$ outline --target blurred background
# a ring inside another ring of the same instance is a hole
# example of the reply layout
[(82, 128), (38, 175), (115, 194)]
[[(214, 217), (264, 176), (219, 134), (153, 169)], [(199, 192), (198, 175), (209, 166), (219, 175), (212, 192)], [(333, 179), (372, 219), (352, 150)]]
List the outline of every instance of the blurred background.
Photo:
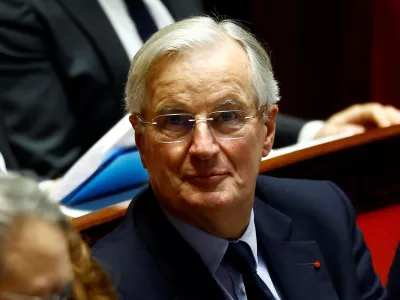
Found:
[(233, 1), (213, 0), (205, 2), (208, 10), (244, 21), (262, 41), (266, 42), (271, 54), (274, 70), (280, 84), (282, 99), (280, 106), (281, 112), (298, 117), (310, 119), (325, 119), (330, 115), (352, 104), (373, 101), (400, 107), (399, 79), (400, 57), (400, 0), (351, 0), (323, 1), (315, 0), (303, 1), (297, 0), (275, 1), (261, 0)]

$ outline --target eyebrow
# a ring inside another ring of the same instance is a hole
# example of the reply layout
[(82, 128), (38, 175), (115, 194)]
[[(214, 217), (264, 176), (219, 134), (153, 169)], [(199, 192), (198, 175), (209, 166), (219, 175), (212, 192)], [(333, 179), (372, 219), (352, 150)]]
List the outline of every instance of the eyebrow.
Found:
[(225, 106), (238, 106), (242, 109), (245, 109), (246, 107), (246, 105), (241, 101), (239, 101), (235, 99), (229, 99), (225, 101), (219, 103), (214, 106), (214, 110), (219, 109)]
[[(233, 107), (231, 106), (237, 107), (240, 109), (245, 109), (248, 107), (243, 103), (245, 102), (237, 100), (235, 99), (231, 98), (224, 101), (218, 103), (213, 107), (213, 111), (215, 111), (219, 109), (221, 109), (226, 106)], [(172, 104), (170, 105), (166, 105), (158, 109), (154, 112), (158, 115), (174, 113), (183, 113), (187, 111), (178, 104)]]
[(160, 114), (177, 113), (184, 112), (184, 109), (181, 107), (177, 105), (167, 105), (163, 107), (160, 107), (162, 108), (156, 110), (156, 114), (158, 115)]

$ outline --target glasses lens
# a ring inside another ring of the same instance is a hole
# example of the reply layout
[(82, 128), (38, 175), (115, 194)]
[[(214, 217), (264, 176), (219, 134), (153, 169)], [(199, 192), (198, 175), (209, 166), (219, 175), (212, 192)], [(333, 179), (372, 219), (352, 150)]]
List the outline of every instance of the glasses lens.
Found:
[(189, 136), (195, 123), (193, 116), (189, 114), (169, 114), (165, 115), (160, 115), (152, 120), (157, 123), (156, 128), (156, 138), (158, 141), (166, 143), (179, 141), (184, 140)]
[(209, 121), (210, 127), (213, 132), (215, 137), (221, 139), (237, 139), (245, 137), (247, 133), (246, 127), (247, 121), (245, 112), (240, 110), (231, 110), (229, 111), (220, 111), (212, 112), (209, 116), (212, 120)]

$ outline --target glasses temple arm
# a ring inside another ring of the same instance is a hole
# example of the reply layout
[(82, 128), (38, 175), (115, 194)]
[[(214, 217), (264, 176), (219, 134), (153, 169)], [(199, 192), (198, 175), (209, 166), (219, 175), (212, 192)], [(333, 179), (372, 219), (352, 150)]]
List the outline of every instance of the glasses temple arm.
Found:
[(137, 116), (135, 117), (142, 123), (146, 125), (155, 125), (158, 123), (156, 122), (151, 122), (143, 120), (141, 117)]

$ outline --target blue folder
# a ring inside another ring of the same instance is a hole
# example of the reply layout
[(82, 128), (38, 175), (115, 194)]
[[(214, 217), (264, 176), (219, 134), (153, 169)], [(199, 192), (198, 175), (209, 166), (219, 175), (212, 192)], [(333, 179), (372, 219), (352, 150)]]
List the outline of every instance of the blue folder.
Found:
[[(104, 160), (95, 173), (94, 173), (61, 201), (63, 205), (82, 208), (88, 206), (95, 206), (99, 208), (100, 203), (104, 203), (100, 206), (104, 207), (120, 201), (129, 200), (124, 198), (129, 197), (136, 194), (146, 186), (148, 181), (148, 175), (147, 170), (143, 168), (138, 150), (134, 147), (114, 149)], [(86, 203), (88, 205), (82, 205)]]
[(81, 203), (72, 205), (72, 208), (80, 210), (91, 211), (95, 211), (119, 203), (129, 200), (133, 199), (148, 187), (150, 185), (147, 183), (143, 183), (145, 184), (139, 186), (117, 194), (114, 194), (96, 199), (94, 200)]

